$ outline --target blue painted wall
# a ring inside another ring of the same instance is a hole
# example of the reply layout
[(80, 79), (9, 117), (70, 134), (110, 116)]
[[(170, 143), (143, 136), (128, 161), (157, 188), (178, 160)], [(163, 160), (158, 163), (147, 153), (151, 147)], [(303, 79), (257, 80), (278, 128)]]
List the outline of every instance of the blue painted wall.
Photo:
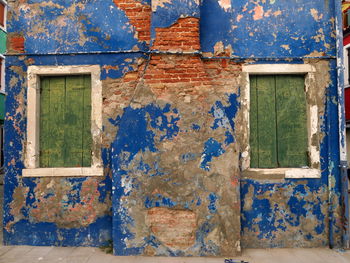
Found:
[(229, 8), (224, 8), (220, 6), (219, 1), (211, 0), (203, 1), (201, 8), (201, 43), (203, 52), (213, 52), (215, 44), (221, 40), (225, 46), (232, 46), (232, 51), (230, 55), (241, 58), (277, 58), (315, 56), (335, 56), (335, 22), (334, 1), (314, 0), (316, 1), (300, 1), (296, 0), (290, 1), (250, 1), (248, 2), (243, 0), (231, 1)]
[[(139, 58), (143, 54), (136, 54), (132, 57), (121, 54), (113, 56), (109, 55), (103, 55), (95, 56), (87, 55), (29, 56), (24, 60), (14, 56), (8, 57), (6, 79), (7, 83), (16, 80), (16, 84), (12, 85), (6, 104), (6, 114), (7, 120), (5, 124), (6, 136), (5, 140), (6, 164), (4, 210), (4, 244), (18, 244), (76, 246), (100, 246), (112, 239), (111, 234), (112, 225), (111, 198), (112, 179), (109, 172), (110, 166), (110, 148), (102, 148), (102, 158), (107, 176), (101, 179), (91, 178), (24, 178), (20, 176), (24, 167), (23, 154), (26, 129), (26, 118), (23, 109), (26, 98), (26, 91), (23, 87), (25, 77), (24, 73), (27, 68), (26, 63), (32, 63), (39, 66), (52, 65), (75, 65), (100, 64), (102, 68), (106, 64), (113, 69), (102, 70), (101, 80), (108, 78), (117, 78), (123, 75), (122, 71), (128, 70), (133, 59)], [(121, 70), (114, 70), (113, 66), (118, 66)], [(126, 59), (131, 61), (125, 63)]]
[[(242, 247), (290, 247), (341, 246), (342, 224), (339, 161), (335, 18), (334, 0), (286, 1), (271, 0), (262, 2), (204, 0), (201, 5), (195, 0), (152, 1), (153, 9), (150, 28), (151, 42), (156, 39), (155, 28), (169, 28), (181, 18), (192, 17), (200, 19), (200, 39), (202, 55), (193, 58), (212, 82), (197, 89), (181, 82), (177, 87), (166, 84), (160, 87), (145, 78), (155, 63), (148, 43), (139, 40), (126, 11), (112, 1), (56, 1), (28, 0), (9, 4), (8, 37), (19, 36), (24, 38), (24, 52), (11, 51), (7, 59), (6, 78), (8, 96), (6, 103), (5, 139), (6, 165), (4, 205), (4, 244), (12, 245), (100, 246), (113, 239), (115, 254), (121, 255), (218, 256), (232, 255), (240, 238)], [(320, 124), (321, 179), (286, 180), (281, 181), (245, 179), (238, 181), (240, 177), (241, 111), (241, 65), (247, 63), (310, 63), (316, 67), (326, 91), (321, 102)], [(105, 171), (104, 178), (23, 178), (26, 131), (26, 72), (29, 65), (90, 65), (101, 65), (104, 100), (103, 118), (104, 132), (102, 155)], [(179, 219), (177, 231), (188, 229), (186, 241), (170, 244), (169, 238), (158, 228), (158, 222), (150, 212), (166, 213), (175, 210), (182, 216), (196, 217), (196, 225), (186, 225)], [(184, 55), (164, 55), (161, 59), (177, 68), (181, 68), (180, 60)], [(148, 7), (151, 1), (137, 1)], [(216, 82), (225, 78), (227, 82)]]
[(145, 46), (134, 37), (134, 32), (130, 26), (129, 20), (124, 12), (115, 5), (112, 0), (102, 1), (95, 0), (91, 1), (78, 1), (74, 3), (70, 1), (55, 1), (51, 4), (46, 4), (45, 0), (33, 0), (18, 6), (14, 5), (12, 6), (18, 8), (15, 15), (8, 22), (9, 32), (15, 32), (22, 33), (26, 39), (25, 44), (25, 52), (35, 54), (88, 52), (111, 51), (138, 49), (143, 49)]

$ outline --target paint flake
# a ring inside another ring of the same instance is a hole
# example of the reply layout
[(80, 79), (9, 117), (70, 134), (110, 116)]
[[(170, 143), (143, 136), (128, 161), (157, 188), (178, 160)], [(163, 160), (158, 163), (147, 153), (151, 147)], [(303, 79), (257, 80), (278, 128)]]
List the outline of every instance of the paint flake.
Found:
[(226, 13), (231, 7), (231, 0), (219, 0), (219, 2), (218, 2), (221, 8), (223, 8), (225, 11)]

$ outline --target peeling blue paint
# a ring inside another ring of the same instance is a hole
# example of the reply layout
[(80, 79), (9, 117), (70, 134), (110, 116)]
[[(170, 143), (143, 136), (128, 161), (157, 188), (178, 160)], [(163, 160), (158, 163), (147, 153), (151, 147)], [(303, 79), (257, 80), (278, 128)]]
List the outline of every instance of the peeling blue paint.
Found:
[(212, 138), (211, 138), (206, 141), (204, 146), (204, 150), (202, 154), (201, 162), (200, 167), (205, 170), (208, 171), (210, 170), (210, 164), (208, 164), (212, 161), (213, 157), (218, 157), (224, 153), (226, 151), (222, 148), (222, 144)]
[(182, 162), (187, 163), (187, 162), (195, 160), (197, 158), (197, 154), (191, 153), (188, 153), (184, 154), (181, 156)]
[(196, 124), (192, 124), (192, 129), (196, 131), (199, 131), (201, 127), (199, 126), (201, 125)]
[(215, 118), (214, 121), (213, 125), (211, 127), (212, 129), (216, 129), (220, 127), (233, 131), (235, 130), (235, 125), (234, 120), (240, 105), (238, 101), (239, 93), (238, 95), (233, 93), (232, 94), (228, 94), (228, 101), (229, 105), (225, 107), (221, 101), (217, 101), (213, 107), (211, 109), (209, 113)]
[[(9, 20), (8, 25), (9, 32), (15, 31), (20, 27), (25, 34), (25, 52), (31, 54), (64, 53), (74, 53), (124, 50), (132, 50), (135, 45), (141, 50), (146, 48), (145, 44), (140, 42), (135, 38), (130, 26), (115, 26), (116, 24), (123, 25), (129, 25), (129, 20), (124, 11), (118, 9), (112, 0), (101, 1), (95, 0), (85, 2), (82, 6), (76, 4), (74, 11), (71, 15), (64, 14), (64, 11), (68, 12), (72, 6), (71, 2), (60, 2), (55, 5), (46, 4), (48, 5), (39, 4), (47, 1), (29, 1), (29, 4), (38, 4), (39, 11), (31, 11), (25, 8), (21, 9), (19, 17)], [(40, 13), (45, 14), (45, 21), (41, 26), (42, 32), (33, 32), (37, 23), (43, 18)]]
[[(335, 56), (335, 40), (332, 36), (333, 27), (332, 22), (334, 11), (333, 0), (323, 4), (314, 1), (294, 2), (277, 1), (272, 5), (268, 0), (266, 3), (258, 2), (247, 2), (243, 0), (231, 1), (231, 8), (225, 11), (219, 4), (219, 1), (204, 0), (201, 6), (201, 29), (200, 33), (202, 50), (206, 52), (213, 52), (216, 43), (222, 41), (225, 47), (231, 45), (232, 49), (231, 56), (245, 58), (253, 57), (270, 58), (297, 57), (302, 57), (316, 51), (329, 56)], [(312, 15), (312, 8), (317, 12), (315, 18)], [(304, 22), (300, 23), (300, 17), (302, 17)], [(317, 31), (322, 29), (322, 33)]]
[[(8, 245), (19, 245), (100, 246), (113, 238), (115, 255), (142, 255), (148, 246), (158, 255), (177, 256), (216, 256), (221, 254), (221, 247), (207, 236), (222, 228), (217, 219), (228, 189), (238, 194), (238, 188), (230, 189), (223, 185), (219, 185), (216, 192), (209, 188), (211, 164), (219, 157), (240, 146), (236, 128), (240, 124), (236, 118), (241, 106), (240, 92), (226, 94), (209, 106), (204, 99), (200, 107), (204, 112), (197, 112), (189, 106), (192, 117), (190, 122), (184, 117), (183, 104), (163, 98), (137, 108), (130, 106), (130, 98), (126, 98), (120, 115), (113, 115), (103, 124), (115, 127), (111, 145), (103, 144), (102, 159), (106, 176), (98, 180), (90, 196), (99, 195), (96, 205), (113, 205), (92, 222), (86, 223), (86, 214), (79, 219), (85, 223), (78, 227), (70, 225), (64, 226), (56, 214), (55, 222), (37, 221), (32, 212), (57, 194), (54, 189), (47, 189), (41, 197), (35, 190), (46, 180), (38, 178), (22, 178), (24, 143), (26, 136), (26, 73), (29, 65), (43, 66), (76, 65), (99, 65), (101, 69), (101, 80), (115, 86), (126, 73), (136, 71), (148, 56), (149, 48), (143, 41), (139, 41), (126, 13), (117, 7), (112, 0), (100, 1), (61, 1), (27, 0), (9, 19), (8, 32), (21, 35), (25, 38), (25, 52), (30, 54), (7, 56), (6, 83), (9, 88), (6, 104), (5, 140), (6, 164), (4, 199), (4, 242)], [(224, 53), (242, 63), (269, 64), (292, 63), (303, 64), (305, 56), (320, 57), (329, 62), (330, 79), (325, 100), (325, 113), (320, 117), (322, 140), (320, 145), (321, 165), (321, 179), (287, 179), (276, 182), (244, 179), (240, 181), (242, 247), (284, 247), (289, 240), (291, 245), (340, 247), (342, 228), (338, 218), (342, 195), (339, 168), (339, 149), (338, 110), (337, 86), (335, 40), (333, 32), (334, 1), (273, 1), (231, 1), (229, 9), (221, 7), (219, 1), (203, 0), (199, 6), (195, 0), (175, 0), (164, 2), (152, 15), (151, 36), (154, 41), (156, 28), (165, 28), (174, 24), (179, 18), (188, 17), (200, 18), (200, 31), (201, 51), (207, 56), (220, 56), (220, 42), (228, 51)], [(164, 208), (204, 211), (195, 232), (195, 244), (185, 251), (166, 248), (152, 232), (135, 244), (137, 221), (130, 212), (137, 202), (141, 203), (141, 209)], [(88, 203), (82, 192), (85, 183), (89, 182), (89, 178), (59, 178), (57, 185), (69, 187), (61, 201), (62, 213)], [(201, 136), (198, 152), (186, 145), (174, 156), (172, 165), (195, 166), (196, 180), (191, 179), (184, 169), (162, 167), (161, 158), (166, 157), (181, 143), (185, 135)], [(78, 3), (72, 15), (63, 15), (63, 11)], [(143, 184), (155, 184), (158, 191), (146, 191)], [(138, 200), (130, 200), (130, 196), (137, 191), (143, 197)], [(38, 21), (43, 21), (39, 31), (35, 29)], [(151, 0), (144, 0), (139, 3), (151, 5)], [(14, 198), (16, 191), (21, 191), (18, 200)], [(23, 202), (15, 205), (18, 211), (14, 213), (14, 201)], [(164, 186), (168, 186), (172, 191), (162, 191)], [(194, 116), (207, 116), (194, 120)], [(181, 177), (185, 178), (183, 183), (177, 179)], [(68, 54), (82, 52), (89, 54)]]
[[(314, 198), (316, 194), (326, 190), (321, 184), (318, 188), (311, 189), (304, 185), (288, 182), (281, 184), (272, 184), (261, 183), (251, 180), (244, 180), (242, 187), (242, 228), (244, 235), (252, 231), (257, 232), (256, 236), (257, 240), (261, 240), (262, 244), (266, 238), (269, 239), (269, 244), (261, 245), (261, 247), (278, 247), (284, 241), (279, 238), (277, 240), (277, 235), (283, 235), (283, 231), (287, 236), (289, 227), (299, 227), (304, 224), (307, 218), (312, 219), (312, 223), (315, 233), (307, 233), (305, 227), (301, 233), (295, 234), (295, 238), (303, 238), (303, 234), (309, 240), (322, 237), (326, 231), (325, 226), (325, 216), (323, 207), (327, 204), (328, 200), (322, 200), (319, 198)], [(281, 193), (287, 205), (286, 207), (278, 199), (276, 200), (273, 196), (277, 195)], [(249, 210), (244, 207), (247, 202), (253, 202)], [(251, 187), (254, 189), (253, 196), (247, 196)]]
[(162, 196), (163, 195), (158, 194), (151, 200), (150, 201), (149, 197), (146, 197), (145, 203), (145, 207), (147, 208), (158, 207), (170, 207), (168, 208), (174, 207), (177, 203), (172, 201), (170, 198)]
[(234, 138), (232, 134), (228, 131), (226, 131), (225, 134), (226, 138), (225, 140), (225, 144), (228, 145), (234, 142)]
[(205, 222), (199, 227), (197, 232), (196, 235), (197, 239), (197, 243), (201, 244), (201, 256), (216, 255), (218, 252), (220, 248), (211, 241), (207, 242), (205, 242), (205, 238), (208, 234), (214, 230), (214, 225), (212, 225), (207, 222)]
[[(157, 152), (156, 142), (173, 139), (177, 134), (179, 130), (177, 123), (180, 118), (171, 116), (170, 119), (165, 115), (169, 113), (178, 114), (178, 110), (170, 108), (170, 105), (166, 105), (162, 108), (152, 104), (138, 109), (134, 109), (130, 107), (125, 108), (122, 116), (116, 121), (111, 122), (119, 126), (119, 130), (115, 140), (112, 145), (112, 166), (114, 185), (116, 188), (113, 192), (113, 235), (120, 237), (114, 244), (114, 248), (120, 255), (139, 254), (143, 251), (143, 247), (133, 248), (127, 248), (124, 239), (132, 239), (133, 233), (126, 227), (129, 221), (132, 225), (133, 219), (129, 216), (127, 211), (123, 206), (121, 202), (121, 198), (125, 193), (126, 189), (122, 186), (121, 177), (127, 177), (128, 171), (120, 167), (127, 167), (132, 161), (136, 154), (148, 151), (153, 152)], [(146, 198), (144, 204), (146, 208), (163, 206), (172, 207), (176, 204), (170, 199), (159, 195), (154, 199)], [(155, 167), (156, 171), (160, 170)], [(157, 135), (155, 132), (157, 129)]]
[(96, 247), (106, 245), (108, 240), (111, 240), (111, 216), (105, 216), (105, 217), (97, 219), (95, 223), (91, 224), (86, 228), (78, 228), (76, 229), (72, 228), (68, 229), (58, 228), (56, 224), (43, 222), (37, 223), (30, 222), (27, 220), (22, 220), (13, 225), (11, 233), (4, 231), (4, 240), (5, 245), (13, 245), (13, 242), (8, 243), (8, 240), (16, 240), (16, 245), (26, 245), (30, 244), (34, 246), (92, 246)]
[(155, 28), (165, 28), (169, 27), (175, 23), (176, 23), (179, 18), (190, 17), (194, 17), (199, 18), (200, 13), (200, 9), (197, 1), (193, 0), (175, 0), (171, 1), (162, 3), (164, 4), (159, 4), (152, 14), (151, 35), (153, 41), (155, 38)]
[[(110, 120), (111, 124), (118, 125), (125, 128), (119, 130), (115, 143), (112, 149), (112, 153), (118, 156), (124, 152), (130, 153), (129, 157), (124, 160), (124, 162), (129, 162), (140, 151), (144, 152), (148, 150), (153, 152), (157, 151), (155, 144), (156, 141), (161, 141), (165, 139), (171, 139), (176, 136), (179, 130), (177, 123), (180, 118), (171, 116), (170, 122), (165, 114), (171, 112), (170, 105), (167, 105), (162, 109), (154, 105), (149, 105), (144, 108), (136, 109), (129, 107), (125, 109), (122, 117), (118, 116), (116, 120)], [(147, 116), (151, 116), (150, 127), (160, 131), (161, 135), (157, 139), (154, 132), (148, 128)], [(123, 158), (118, 157), (120, 162)]]
[(210, 212), (211, 213), (215, 213), (217, 212), (216, 203), (216, 202), (218, 198), (215, 194), (216, 193), (210, 193), (208, 197), (209, 203), (208, 208)]

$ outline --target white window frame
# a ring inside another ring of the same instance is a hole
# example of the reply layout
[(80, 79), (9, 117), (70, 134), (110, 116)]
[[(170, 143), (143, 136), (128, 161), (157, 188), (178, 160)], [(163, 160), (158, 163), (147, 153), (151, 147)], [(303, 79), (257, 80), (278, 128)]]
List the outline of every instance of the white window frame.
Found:
[(6, 60), (4, 55), (0, 54), (0, 58), (2, 61), (2, 65), (0, 75), (1, 73), (1, 84), (0, 93), (2, 93), (6, 95), (5, 82), (5, 64)]
[[(249, 144), (250, 128), (249, 116), (250, 108), (250, 75), (267, 75), (290, 74), (305, 75), (305, 86), (306, 98), (311, 90), (316, 89), (315, 76), (316, 70), (312, 65), (306, 64), (251, 64), (249, 65), (243, 65), (242, 70), (243, 72), (244, 84), (242, 88), (242, 106), (244, 122), (243, 121), (244, 130), (248, 131), (248, 136), (244, 136), (241, 163), (242, 172), (251, 175), (255, 178), (261, 176), (262, 180), (264, 176), (275, 175), (280, 175), (285, 177), (283, 178), (320, 178), (321, 174), (320, 169), (320, 161), (319, 138), (318, 134), (319, 128), (319, 123), (318, 108), (316, 103), (307, 102), (307, 117), (308, 139), (308, 147), (310, 163), (310, 167), (306, 168), (274, 168), (270, 169), (258, 168), (250, 168), (250, 148)], [(312, 145), (312, 138), (317, 138), (318, 145)]]
[(349, 76), (348, 59), (348, 48), (350, 53), (350, 44), (347, 44), (347, 45), (343, 47), (343, 58), (344, 72), (343, 77), (344, 75), (344, 87), (346, 88), (350, 87), (350, 84), (348, 80)]
[[(81, 65), (77, 66), (29, 66), (27, 74), (27, 123), (27, 137), (25, 155), (25, 165), (26, 169), (21, 170), (24, 177), (64, 176), (103, 176), (103, 168), (101, 155), (102, 135), (102, 84), (100, 79), (101, 71), (99, 65)], [(64, 167), (52, 168), (40, 168), (39, 164), (40, 150), (40, 129), (40, 77), (45, 76), (68, 76), (71, 75), (91, 75), (91, 123), (92, 145), (92, 152), (91, 167), (76, 167), (68, 168)]]
[(7, 1), (3, 0), (0, 0), (1, 3), (5, 5), (4, 12), (4, 26), (1, 26), (0, 24), (0, 29), (4, 31), (5, 32), (7, 32), (7, 16), (8, 6)]

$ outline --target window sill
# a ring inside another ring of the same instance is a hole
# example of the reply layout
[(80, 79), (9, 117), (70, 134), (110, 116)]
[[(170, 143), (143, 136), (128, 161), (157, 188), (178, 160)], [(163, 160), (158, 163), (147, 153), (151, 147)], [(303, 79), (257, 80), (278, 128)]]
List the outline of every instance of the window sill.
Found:
[(76, 177), (97, 176), (103, 176), (103, 168), (80, 167), (79, 167), (77, 168), (43, 168), (23, 169), (22, 172), (22, 176), (25, 177)]
[(319, 178), (321, 177), (320, 170), (318, 169), (304, 168), (282, 168), (268, 169), (250, 168), (243, 171), (242, 175), (244, 179), (271, 179), (269, 180), (283, 179), (287, 178), (287, 179), (310, 178)]

